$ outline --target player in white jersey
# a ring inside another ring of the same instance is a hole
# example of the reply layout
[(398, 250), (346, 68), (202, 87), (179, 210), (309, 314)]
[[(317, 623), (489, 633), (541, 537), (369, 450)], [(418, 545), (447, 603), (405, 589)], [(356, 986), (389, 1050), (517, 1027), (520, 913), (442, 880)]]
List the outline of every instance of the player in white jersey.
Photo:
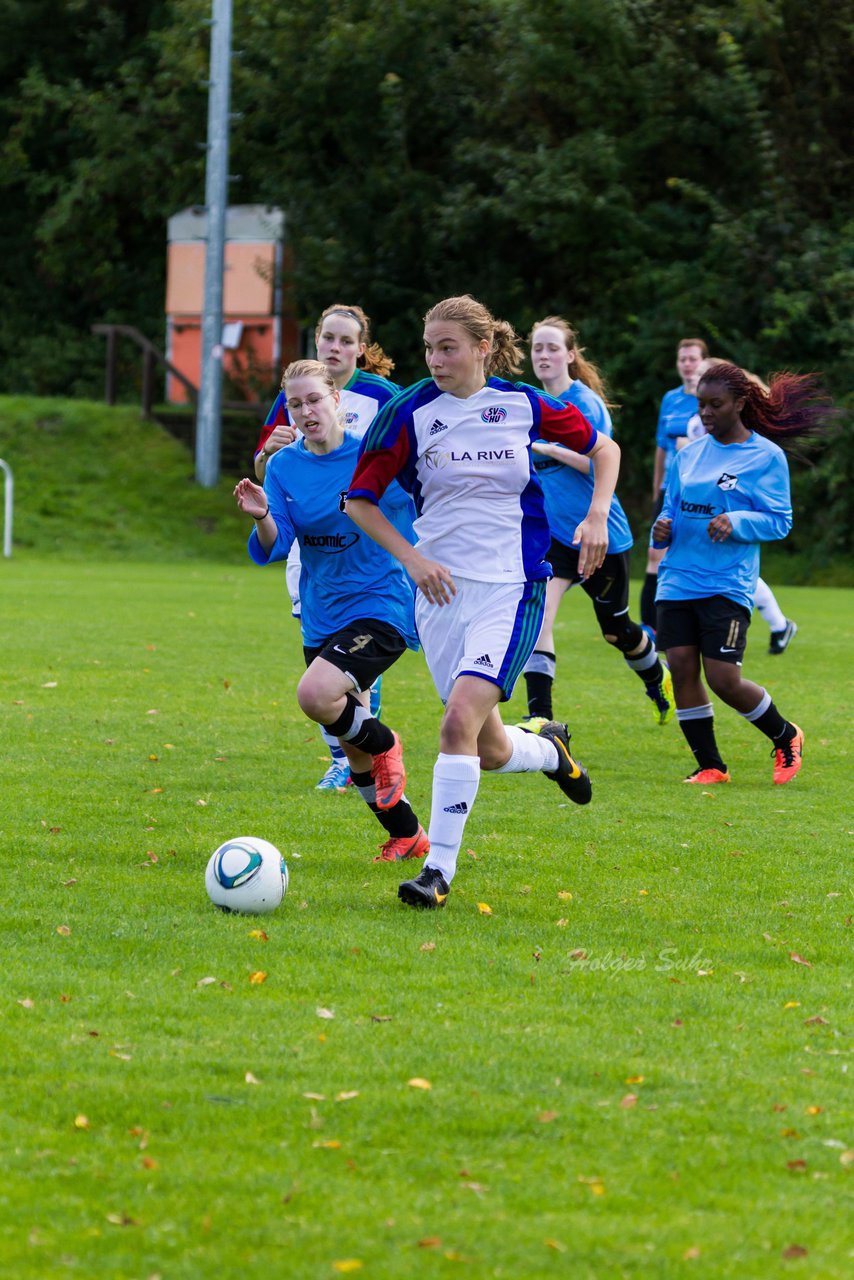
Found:
[[(612, 440), (599, 435), (577, 408), (554, 400), (531, 387), (492, 375), (519, 372), (522, 353), (513, 329), (468, 295), (438, 302), (424, 317), (424, 342), (430, 378), (400, 393), (379, 415), (366, 436), (346, 502), (348, 515), (402, 563), (416, 585), (416, 624), (431, 674), (445, 706), (433, 779), (429, 858), (420, 876), (399, 886), (400, 899), (411, 906), (443, 907), (454, 874), (465, 824), (478, 790), (481, 769), (498, 772), (545, 772), (576, 803), (588, 803), (591, 793), (587, 772), (571, 757), (566, 726), (550, 721), (536, 734), (502, 723), (497, 704), (508, 699), (537, 639), (543, 618), (549, 537), (542, 490), (533, 467), (532, 442), (540, 436), (597, 459), (595, 483), (588, 513), (576, 530), (580, 573), (593, 573), (603, 561), (608, 542), (607, 519), (619, 467), (619, 450)], [(376, 503), (395, 477), (415, 498), (417, 546), (413, 548), (385, 518)]]
[(767, 394), (736, 365), (718, 361), (705, 372), (698, 385), (699, 412), (707, 435), (679, 452), (672, 468), (662, 510), (651, 531), (654, 543), (668, 552), (661, 563), (657, 593), (659, 646), (666, 651), (674, 686), (678, 722), (695, 757), (698, 768), (684, 781), (705, 786), (731, 781), (715, 740), (713, 710), (701, 673), (714, 693), (772, 740), (774, 784), (787, 784), (801, 769), (804, 737), (801, 728), (783, 718), (766, 690), (743, 678), (741, 668), (758, 570), (760, 542), (785, 538), (792, 524), (787, 458), (777, 443), (819, 430), (830, 415), (816, 377), (783, 373), (773, 376)]
[[(757, 578), (754, 599), (754, 606), (768, 626), (770, 632), (768, 654), (779, 655), (785, 652), (798, 630), (798, 624), (784, 615), (772, 590), (761, 576)], [(692, 441), (703, 438), (706, 434), (699, 413), (695, 413), (688, 421), (685, 431), (685, 436), (677, 441), (677, 451)], [(717, 359), (711, 357), (706, 357), (697, 368), (698, 380)], [(753, 381), (767, 394), (769, 387), (756, 375), (744, 370), (747, 377)]]
[(285, 559), (294, 540), (303, 545), (301, 628), (307, 669), (296, 691), (301, 710), (340, 741), (351, 766), (354, 785), (389, 835), (378, 858), (391, 862), (424, 856), (428, 841), (404, 795), (405, 777), (400, 740), (367, 706), (369, 687), (407, 648), (416, 648), (411, 583), (389, 554), (356, 529), (341, 509), (341, 494), (346, 491), (359, 450), (358, 438), (344, 431), (338, 390), (323, 363), (303, 359), (288, 366), (283, 379), (290, 409), (299, 425), (300, 439), (272, 457), (263, 489), (248, 479), (241, 480), (234, 491), (239, 507), (256, 521), (248, 548), (253, 561), (263, 566)]
[[(370, 319), (359, 305), (335, 303), (324, 310), (315, 328), (315, 342), (319, 359), (328, 369), (340, 397), (343, 423), (347, 431), (362, 437), (377, 411), (401, 388), (388, 378), (395, 365), (378, 344), (371, 342)], [(256, 448), (254, 466), (257, 479), (263, 483), (269, 458), (296, 439), (297, 431), (288, 408), (283, 380), (282, 387), (269, 411)], [(342, 792), (351, 780), (347, 759), (336, 738), (320, 729), (331, 756), (331, 762), (316, 788), (332, 792)], [(294, 617), (300, 614), (299, 582), (301, 569), (299, 545), (295, 540), (286, 564), (286, 580)], [(414, 511), (410, 501), (396, 513), (395, 522), (408, 537)], [(371, 692), (373, 713), (380, 716), (381, 687), (379, 680)]]

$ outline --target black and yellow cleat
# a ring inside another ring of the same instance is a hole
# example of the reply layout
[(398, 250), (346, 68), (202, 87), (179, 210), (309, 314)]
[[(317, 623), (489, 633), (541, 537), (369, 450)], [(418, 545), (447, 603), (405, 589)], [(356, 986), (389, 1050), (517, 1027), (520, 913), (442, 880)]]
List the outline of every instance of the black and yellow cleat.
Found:
[(423, 867), (417, 878), (401, 883), (398, 890), (398, 896), (402, 902), (411, 906), (429, 909), (443, 908), (449, 893), (449, 886), (439, 869), (428, 866)]
[(556, 781), (564, 793), (576, 804), (583, 805), (590, 802), (592, 795), (592, 789), (589, 775), (582, 765), (573, 758), (569, 750), (570, 737), (566, 725), (551, 720), (539, 730), (539, 736), (553, 742), (558, 754), (558, 769), (553, 772), (545, 772), (546, 777)]

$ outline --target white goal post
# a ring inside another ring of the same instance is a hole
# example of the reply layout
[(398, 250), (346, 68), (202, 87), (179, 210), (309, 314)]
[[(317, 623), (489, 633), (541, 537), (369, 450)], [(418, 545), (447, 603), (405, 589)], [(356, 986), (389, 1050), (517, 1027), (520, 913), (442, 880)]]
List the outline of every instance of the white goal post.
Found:
[(4, 460), (0, 458), (0, 467), (4, 474), (4, 518), (3, 541), (3, 556), (10, 559), (12, 552), (12, 530), (14, 485), (12, 469)]

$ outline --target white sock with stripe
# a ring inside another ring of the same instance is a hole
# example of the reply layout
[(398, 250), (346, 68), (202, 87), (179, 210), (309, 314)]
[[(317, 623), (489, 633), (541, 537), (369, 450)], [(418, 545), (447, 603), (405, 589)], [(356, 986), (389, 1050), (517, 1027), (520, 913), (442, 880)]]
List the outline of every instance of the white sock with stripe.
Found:
[(550, 740), (516, 727), (504, 725), (505, 731), (511, 743), (512, 751), (510, 758), (503, 766), (489, 772), (502, 773), (531, 772), (543, 771), (552, 772), (558, 769), (559, 761), (557, 749)]
[(452, 882), (467, 819), (477, 794), (481, 772), (479, 757), (440, 753), (434, 766), (431, 814), (429, 829), (430, 851), (426, 859), (426, 864), (439, 870), (448, 884)]

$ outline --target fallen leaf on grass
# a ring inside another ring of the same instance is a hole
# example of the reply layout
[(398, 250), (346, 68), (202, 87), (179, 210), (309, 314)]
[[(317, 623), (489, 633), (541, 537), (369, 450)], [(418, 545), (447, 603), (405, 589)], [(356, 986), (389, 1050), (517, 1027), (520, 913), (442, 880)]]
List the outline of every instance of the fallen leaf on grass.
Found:
[(141, 1165), (145, 1168), (151, 1170), (158, 1169), (159, 1165), (157, 1160), (150, 1156), (146, 1156), (142, 1158)]
[(325, 1095), (314, 1092), (304, 1092), (302, 1096), (307, 1100), (318, 1101), (325, 1101)]
[(567, 927), (568, 923), (568, 918), (560, 918), (556, 923), (556, 927), (563, 928)]
[(408, 1086), (416, 1089), (425, 1090), (432, 1090), (432, 1085), (430, 1081), (426, 1079), (418, 1077), (408, 1079), (407, 1084)]
[(488, 916), (493, 915), (493, 911), (489, 905), (483, 902), (477, 903), (477, 908), (480, 914)]
[(812, 963), (797, 953), (793, 952), (788, 956), (792, 962), (808, 967), (812, 967)]
[(684, 1260), (695, 1260), (700, 1257), (701, 1252), (699, 1246), (691, 1246), (683, 1253), (682, 1258)]
[(573, 900), (573, 895), (571, 891), (565, 890), (560, 890), (557, 895), (560, 900), (570, 901)]
[(63, 883), (63, 887), (71, 887), (77, 884), (78, 882), (76, 878), (71, 878)]
[(17, 1002), (20, 1006), (26, 1009), (30, 1009), (34, 1008), (34, 1002), (31, 998), (27, 997), (26, 998), (20, 999)]
[(197, 988), (205, 987), (216, 982), (217, 980), (215, 976), (206, 976), (199, 980), (195, 984)]
[(116, 1213), (111, 1213), (106, 1215), (106, 1221), (113, 1225), (125, 1227), (132, 1226), (140, 1226), (139, 1220), (138, 1220), (125, 1213), (120, 1214)]
[(797, 1158), (789, 1161), (787, 1161), (787, 1168), (794, 1172), (805, 1172), (807, 1168), (807, 1161), (801, 1158)]
[(260, 985), (267, 981), (267, 973), (263, 971), (255, 971), (249, 975), (249, 981), (251, 985)]
[(333, 1268), (340, 1273), (351, 1273), (362, 1269), (363, 1263), (357, 1259), (344, 1259), (332, 1262)]
[(437, 1248), (441, 1247), (442, 1241), (440, 1237), (436, 1236), (429, 1236), (418, 1240), (417, 1244), (419, 1248)]
[(620, 1102), (621, 1108), (626, 1109), (632, 1108), (636, 1105), (638, 1098), (636, 1094), (630, 1093), (622, 1098)]
[(249, 931), (248, 937), (257, 940), (265, 941), (265, 942), (269, 940), (268, 935), (263, 929), (253, 929)]
[(626, 1078), (624, 1082), (626, 1084), (639, 1084), (643, 1083), (645, 1079), (643, 1075), (634, 1075)]
[(547, 1111), (538, 1112), (537, 1119), (539, 1122), (544, 1124), (549, 1123), (558, 1118), (560, 1113), (553, 1111)]
[(811, 1116), (814, 1116), (822, 1113), (823, 1108), (819, 1106), (815, 1105), (810, 1105), (805, 1108), (804, 1114)]
[(811, 1025), (829, 1025), (828, 1020), (827, 1020), (817, 1014), (816, 1016), (806, 1019), (804, 1025), (810, 1026)]
[(430, 952), (434, 951), (436, 947), (436, 943), (432, 941), (428, 941), (420, 944), (419, 950), (423, 952)]
[(479, 1195), (484, 1193), (488, 1189), (485, 1185), (475, 1181), (468, 1181), (462, 1183), (463, 1186)]
[(57, 935), (58, 934), (65, 937), (70, 936), (71, 930), (69, 926), (65, 925), (61, 925), (56, 928)]
[(246, 1084), (253, 1085), (259, 1085), (260, 1081), (256, 1078), (252, 1072), (246, 1071), (244, 1078)]
[(800, 1007), (800, 1002), (796, 1001), (787, 1001), (783, 1006), (783, 1010)]
[(90, 1122), (87, 1116), (81, 1113), (76, 1116), (73, 1123), (75, 1128), (79, 1130), (88, 1130), (90, 1127)]
[(808, 1249), (798, 1244), (793, 1244), (786, 1247), (782, 1252), (783, 1258), (792, 1259), (801, 1258), (807, 1256)]
[(319, 1007), (316, 1010), (316, 1014), (319, 1018), (327, 1020), (335, 1019), (335, 1012), (327, 1008)]
[(379, 1015), (371, 1014), (371, 1021), (375, 1023), (383, 1023), (392, 1021), (394, 1018), (390, 1015)]
[(312, 1144), (313, 1148), (322, 1149), (336, 1150), (341, 1148), (341, 1140), (333, 1139), (322, 1141), (317, 1141)]
[(841, 1153), (839, 1157), (839, 1161), (845, 1169), (854, 1165), (854, 1150), (846, 1150)]
[(360, 1096), (359, 1091), (352, 1090), (350, 1091), (343, 1091), (338, 1093), (335, 1097), (335, 1102), (341, 1102), (354, 1099)]
[(58, 687), (58, 681), (49, 681), (42, 684), (41, 688), (54, 688)]

